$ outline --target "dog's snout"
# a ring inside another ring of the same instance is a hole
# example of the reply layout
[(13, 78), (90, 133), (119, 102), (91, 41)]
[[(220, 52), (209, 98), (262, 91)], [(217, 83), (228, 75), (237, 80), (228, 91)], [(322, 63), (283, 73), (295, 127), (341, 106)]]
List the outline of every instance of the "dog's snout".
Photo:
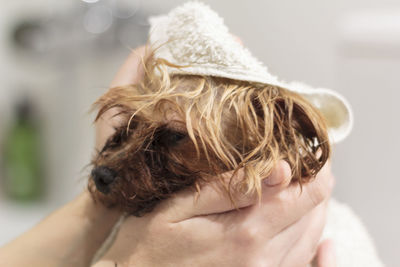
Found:
[(104, 194), (108, 194), (110, 191), (110, 186), (115, 180), (117, 176), (117, 173), (113, 170), (112, 169), (105, 166), (98, 166), (93, 169), (91, 173), (91, 176), (95, 183), (97, 190), (103, 193)]

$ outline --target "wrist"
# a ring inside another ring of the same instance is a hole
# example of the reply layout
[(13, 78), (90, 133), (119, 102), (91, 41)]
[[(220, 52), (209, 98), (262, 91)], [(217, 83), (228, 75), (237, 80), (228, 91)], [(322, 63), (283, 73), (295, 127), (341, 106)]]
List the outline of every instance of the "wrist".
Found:
[(94, 201), (89, 192), (86, 190), (80, 194), (71, 204), (71, 208), (75, 210), (74, 214), (80, 219), (84, 221), (87, 226), (91, 226), (96, 225), (96, 229), (100, 226), (104, 226), (104, 228), (108, 228), (109, 225), (114, 225), (119, 218), (122, 214), (120, 211), (111, 209), (104, 206), (100, 203)]
[[(86, 265), (90, 263), (94, 255), (104, 242), (115, 224), (121, 216), (121, 213), (117, 211), (109, 209), (100, 204), (95, 202), (91, 197), (88, 191), (85, 191), (76, 198), (64, 208), (69, 209), (70, 218), (66, 218), (71, 224), (75, 225), (70, 227), (77, 230), (72, 230), (71, 234), (75, 235), (80, 237), (77, 243), (72, 247), (76, 248), (68, 254), (73, 255), (77, 255), (78, 258), (83, 258)], [(85, 255), (80, 255), (82, 253)]]

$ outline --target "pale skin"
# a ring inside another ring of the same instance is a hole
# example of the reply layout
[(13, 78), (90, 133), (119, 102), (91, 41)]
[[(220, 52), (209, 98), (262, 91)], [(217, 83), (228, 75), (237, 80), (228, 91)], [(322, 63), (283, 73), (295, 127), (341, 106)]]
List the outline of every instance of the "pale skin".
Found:
[[(285, 161), (280, 161), (276, 166), (272, 174), (264, 179), (261, 203), (256, 196), (238, 196), (236, 204), (241, 210), (235, 209), (228, 197), (220, 192), (215, 185), (209, 184), (203, 187), (199, 195), (189, 191), (180, 192), (174, 197), (161, 203), (152, 213), (140, 218), (128, 217), (122, 226), (117, 240), (106, 255), (95, 266), (115, 266), (115, 261), (120, 266), (289, 266), (304, 267), (314, 259), (319, 267), (336, 267), (334, 252), (330, 240), (319, 244), (320, 235), (325, 222), (326, 204), (332, 190), (334, 179), (329, 166), (325, 166), (314, 181), (304, 185), (301, 193), (298, 185), (290, 184), (290, 169)], [(46, 218), (30, 230), (0, 249), (0, 266), (89, 266), (93, 255), (102, 243), (121, 214), (103, 207), (93, 202), (88, 193), (84, 192), (75, 199)], [(125, 85), (138, 82), (141, 78), (140, 55), (143, 55), (144, 48), (139, 48), (131, 54), (114, 79), (111, 86)], [(97, 148), (102, 146), (118, 121), (110, 110), (97, 124)], [(237, 179), (243, 174), (239, 173)]]
[[(329, 167), (325, 168), (318, 177), (321, 181), (305, 186), (301, 195), (298, 185), (289, 185), (291, 172), (288, 164), (282, 161), (277, 166), (269, 178), (276, 183), (272, 185), (264, 184), (262, 202), (257, 204), (257, 197), (244, 196), (236, 203), (240, 210), (236, 210), (231, 204), (230, 200), (212, 186), (204, 186), (198, 200), (193, 198), (193, 193), (181, 194), (175, 198), (160, 205), (155, 212), (141, 218), (129, 217), (122, 226), (118, 238), (112, 247), (99, 263), (94, 266), (99, 267), (124, 266), (284, 266), (288, 267), (299, 266), (305, 266), (312, 261), (325, 220), (325, 197), (331, 189)], [(332, 266), (332, 262), (326, 263), (320, 258), (320, 266)]]

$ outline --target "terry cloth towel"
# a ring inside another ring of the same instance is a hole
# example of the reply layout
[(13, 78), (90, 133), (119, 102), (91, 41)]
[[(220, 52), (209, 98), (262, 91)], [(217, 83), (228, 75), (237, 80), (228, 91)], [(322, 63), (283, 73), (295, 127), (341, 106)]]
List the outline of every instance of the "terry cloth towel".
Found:
[(300, 82), (288, 83), (281, 81), (275, 76), (269, 73), (267, 67), (253, 56), (248, 49), (241, 45), (229, 31), (222, 18), (205, 4), (198, 2), (188, 2), (183, 5), (172, 10), (166, 15), (150, 18), (151, 27), (149, 37), (151, 46), (159, 48), (155, 51), (155, 56), (166, 60), (177, 65), (190, 67), (177, 68), (169, 67), (169, 74), (190, 74), (214, 76), (246, 81), (275, 85), (297, 92), (305, 97), (315, 106), (321, 110), (327, 122), (331, 141), (338, 142), (344, 139), (351, 131), (353, 119), (350, 105), (342, 96), (332, 90), (321, 88), (315, 89)]

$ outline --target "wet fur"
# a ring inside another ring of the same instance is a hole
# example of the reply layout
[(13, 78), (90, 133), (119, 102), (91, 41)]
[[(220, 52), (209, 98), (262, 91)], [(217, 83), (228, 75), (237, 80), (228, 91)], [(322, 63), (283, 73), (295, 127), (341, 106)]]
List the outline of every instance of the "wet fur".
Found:
[[(292, 181), (303, 183), (313, 178), (329, 158), (330, 150), (325, 122), (320, 113), (308, 102), (299, 95), (282, 88), (274, 86), (206, 76), (184, 75), (169, 75), (167, 69), (170, 64), (161, 59), (156, 60), (149, 54), (145, 63), (145, 77), (140, 84), (112, 88), (95, 103), (95, 107), (98, 111), (97, 119), (112, 108), (117, 108), (123, 122), (105, 144), (104, 148), (95, 155), (92, 162), (93, 168), (88, 187), (94, 199), (109, 207), (115, 207), (135, 216), (141, 216), (151, 211), (161, 201), (186, 188), (199, 188), (202, 184), (214, 179), (220, 180), (223, 188), (232, 196), (232, 192), (237, 190), (246, 193), (261, 192), (261, 178), (269, 174), (277, 161), (282, 159), (289, 162), (293, 175)], [(236, 171), (243, 167), (246, 174), (243, 180), (227, 184), (222, 182), (220, 174), (231, 170)]]

